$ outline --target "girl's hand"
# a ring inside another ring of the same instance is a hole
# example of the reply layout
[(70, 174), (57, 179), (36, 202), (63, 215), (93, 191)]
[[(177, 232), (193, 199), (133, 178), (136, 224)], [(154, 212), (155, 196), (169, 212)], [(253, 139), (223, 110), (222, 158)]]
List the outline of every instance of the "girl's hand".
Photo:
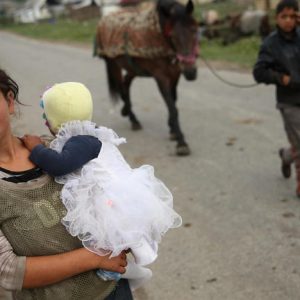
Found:
[(29, 135), (25, 134), (21, 139), (26, 148), (30, 151), (32, 151), (34, 147), (35, 147), (40, 144), (44, 144), (43, 143), (40, 137), (32, 135)]
[(125, 268), (127, 265), (127, 257), (125, 251), (122, 251), (119, 255), (114, 257), (110, 258), (110, 254), (109, 254), (105, 256), (99, 256), (95, 254), (97, 256), (98, 260), (98, 268), (103, 269), (110, 271), (117, 272), (122, 274), (125, 273), (126, 269)]

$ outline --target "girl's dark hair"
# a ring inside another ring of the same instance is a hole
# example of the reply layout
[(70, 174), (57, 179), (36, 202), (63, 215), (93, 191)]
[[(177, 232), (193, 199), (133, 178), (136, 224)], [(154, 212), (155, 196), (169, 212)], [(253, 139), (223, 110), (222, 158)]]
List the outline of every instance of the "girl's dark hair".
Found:
[(14, 93), (14, 98), (16, 102), (20, 103), (18, 99), (19, 89), (18, 85), (4, 70), (0, 69), (0, 90), (3, 94), (6, 97), (9, 91), (12, 91), (13, 95)]
[(294, 11), (299, 11), (299, 5), (297, 0), (282, 0), (277, 4), (276, 11), (276, 15), (277, 15), (282, 12), (285, 8), (290, 8), (296, 10)]

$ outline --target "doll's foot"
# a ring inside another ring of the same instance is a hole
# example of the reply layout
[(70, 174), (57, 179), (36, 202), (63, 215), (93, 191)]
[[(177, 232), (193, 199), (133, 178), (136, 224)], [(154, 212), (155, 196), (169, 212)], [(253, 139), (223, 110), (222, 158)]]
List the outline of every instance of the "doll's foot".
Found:
[(128, 264), (126, 267), (126, 271), (121, 277), (129, 280), (129, 284), (132, 291), (138, 288), (151, 279), (152, 275), (152, 271), (149, 269), (138, 265), (133, 261), (128, 258)]

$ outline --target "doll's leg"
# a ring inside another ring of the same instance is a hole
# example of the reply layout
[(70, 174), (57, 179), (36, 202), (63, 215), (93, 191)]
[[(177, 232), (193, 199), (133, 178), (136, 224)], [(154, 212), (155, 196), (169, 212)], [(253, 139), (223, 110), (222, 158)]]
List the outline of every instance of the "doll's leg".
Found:
[(148, 265), (155, 261), (156, 257), (157, 259), (157, 254), (158, 246), (156, 242), (153, 242), (151, 245), (146, 239), (142, 239), (139, 245), (131, 248), (132, 253), (135, 259), (136, 264), (143, 266)]
[(126, 271), (121, 277), (129, 280), (129, 284), (132, 291), (133, 291), (141, 286), (146, 282), (152, 277), (152, 272), (150, 269), (137, 265), (132, 257), (128, 257), (126, 269)]

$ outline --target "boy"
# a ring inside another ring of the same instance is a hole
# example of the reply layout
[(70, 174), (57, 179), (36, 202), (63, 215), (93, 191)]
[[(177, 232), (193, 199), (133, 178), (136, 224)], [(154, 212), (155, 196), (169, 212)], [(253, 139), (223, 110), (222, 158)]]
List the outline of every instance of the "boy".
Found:
[(297, 27), (299, 16), (299, 6), (297, 0), (281, 0), (276, 7), (276, 21), (277, 29), (266, 38), (261, 47), (257, 61), (254, 67), (253, 74), (256, 81), (260, 83), (271, 84), (276, 84), (276, 93), (277, 107), (280, 111), (282, 116), (285, 129), (290, 144), (290, 148), (280, 148), (279, 153), (281, 161), (281, 170), (284, 177), (288, 179), (291, 175), (291, 163), (295, 163), (297, 182), (296, 194), (300, 199), (300, 31)]

